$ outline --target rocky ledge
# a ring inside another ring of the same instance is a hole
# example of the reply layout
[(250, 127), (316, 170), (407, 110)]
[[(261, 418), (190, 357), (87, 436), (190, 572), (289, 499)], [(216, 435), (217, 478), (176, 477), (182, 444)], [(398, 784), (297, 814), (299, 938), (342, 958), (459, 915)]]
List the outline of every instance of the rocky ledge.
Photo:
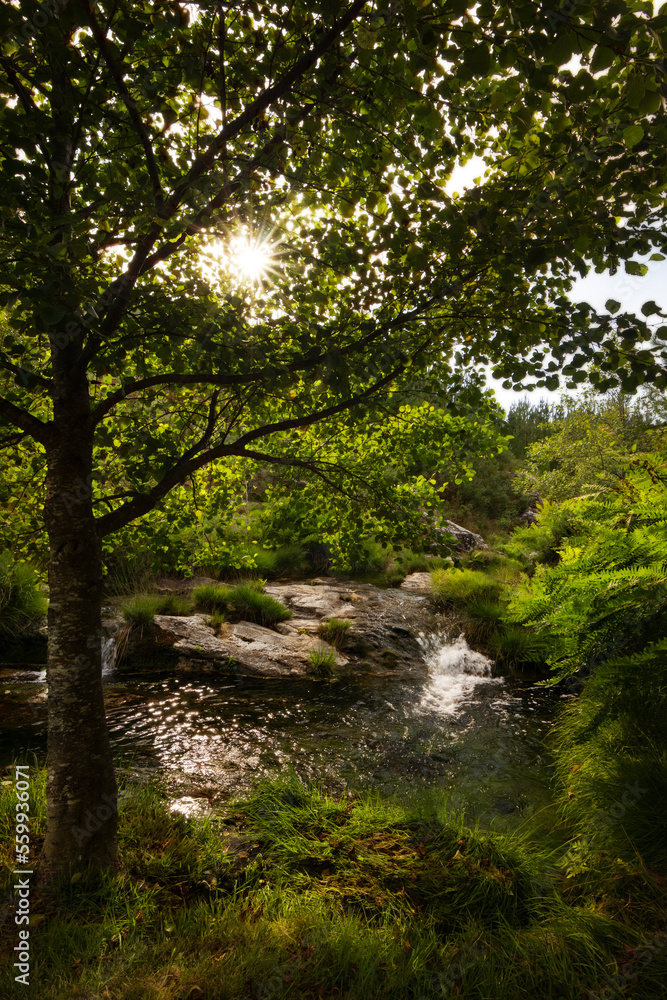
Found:
[[(361, 673), (399, 676), (422, 676), (425, 670), (420, 636), (443, 627), (427, 598), (428, 574), (412, 574), (399, 589), (381, 589), (368, 584), (338, 582), (323, 578), (307, 582), (277, 582), (266, 586), (266, 592), (290, 609), (294, 617), (271, 628), (243, 621), (214, 627), (208, 615), (198, 614), (186, 617), (156, 616), (152, 633), (129, 645), (123, 657), (123, 669), (136, 670), (173, 668), (177, 672), (211, 672), (263, 677), (306, 678), (312, 671), (311, 652), (318, 648), (332, 650), (335, 660), (334, 672), (336, 676)], [(350, 622), (342, 645), (336, 650), (317, 636), (318, 626), (333, 618)]]

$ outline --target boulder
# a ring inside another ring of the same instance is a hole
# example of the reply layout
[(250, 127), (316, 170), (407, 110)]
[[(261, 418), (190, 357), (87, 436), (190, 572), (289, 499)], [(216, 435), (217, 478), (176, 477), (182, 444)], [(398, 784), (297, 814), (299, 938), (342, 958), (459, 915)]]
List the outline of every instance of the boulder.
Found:
[[(333, 648), (307, 634), (284, 634), (256, 624), (243, 621), (223, 628), (218, 636), (202, 614), (186, 617), (156, 616), (154, 622), (157, 633), (153, 640), (158, 644), (171, 641), (172, 649), (180, 654), (175, 670), (185, 672), (213, 670), (266, 677), (291, 675), (305, 677), (310, 666), (309, 652), (318, 647)], [(347, 666), (347, 658), (336, 652), (336, 667)]]
[(473, 551), (477, 549), (488, 549), (489, 547), (481, 536), (462, 527), (447, 519), (446, 524), (446, 531), (454, 537), (456, 544), (455, 548), (457, 552), (461, 553)]
[[(420, 635), (443, 628), (443, 623), (427, 598), (427, 587), (382, 589), (371, 585), (323, 579), (307, 582), (272, 583), (266, 586), (266, 592), (292, 610), (293, 617), (270, 628), (244, 621), (212, 626), (208, 615), (194, 614), (186, 617), (162, 615), (155, 616), (153, 629), (123, 652), (121, 670), (174, 670), (178, 672), (236, 674), (261, 677), (305, 678), (311, 669), (310, 651), (322, 647), (334, 651), (336, 676), (365, 673), (380, 676), (422, 677), (426, 670)], [(326, 643), (317, 634), (321, 624), (332, 618), (347, 620), (351, 623), (338, 650)], [(412, 574), (423, 578), (425, 584), (428, 580), (428, 574)]]

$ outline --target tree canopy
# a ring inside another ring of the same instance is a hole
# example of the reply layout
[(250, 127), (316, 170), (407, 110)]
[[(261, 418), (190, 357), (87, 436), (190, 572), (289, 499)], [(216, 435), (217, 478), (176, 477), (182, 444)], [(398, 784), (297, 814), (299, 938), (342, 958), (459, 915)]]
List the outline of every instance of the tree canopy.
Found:
[[(410, 389), (419, 374), (434, 378), (454, 409), (479, 403), (479, 384), (460, 394), (461, 371), (489, 363), (512, 384), (528, 376), (546, 387), (584, 382), (631, 389), (647, 378), (667, 385), (662, 326), (650, 346), (656, 303), (645, 304), (642, 318), (571, 305), (565, 294), (574, 275), (592, 267), (640, 274), (646, 265), (636, 259), (663, 250), (666, 130), (663, 57), (667, 15), (644, 2), (570, 3), (559, 9), (529, 1), (468, 6), (459, 0), (275, 4), (72, 2), (43, 4), (19, 0), (0, 9), (1, 174), (0, 291), (6, 320), (0, 345), (2, 445), (28, 455), (38, 476), (41, 449), (46, 457), (44, 520), (49, 536), (49, 824), (44, 852), (47, 863), (65, 865), (77, 858), (112, 865), (116, 854), (113, 818), (80, 847), (71, 840), (91, 802), (114, 793), (113, 767), (104, 721), (99, 654), (102, 540), (148, 512), (211, 461), (233, 458), (317, 468), (317, 459), (302, 453), (303, 432), (322, 422), (363, 421), (373, 398)], [(230, 259), (239, 243), (264, 255), (265, 277), (255, 284), (237, 279)], [(474, 155), (486, 163), (485, 179), (458, 197), (447, 185), (453, 170)]]

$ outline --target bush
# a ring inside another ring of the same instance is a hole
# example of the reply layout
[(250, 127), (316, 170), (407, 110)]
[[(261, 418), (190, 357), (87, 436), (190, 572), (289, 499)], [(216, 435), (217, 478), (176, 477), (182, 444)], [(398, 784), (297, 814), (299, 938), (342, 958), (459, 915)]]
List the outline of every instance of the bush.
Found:
[(484, 598), (488, 601), (499, 601), (502, 591), (502, 584), (495, 580), (477, 571), (464, 569), (438, 569), (431, 574), (431, 589), (436, 604), (463, 609), (474, 598)]
[(535, 562), (554, 566), (559, 560), (558, 551), (564, 540), (571, 532), (567, 509), (557, 507), (550, 503), (546, 502), (541, 505), (537, 523), (514, 530), (508, 542), (501, 546), (502, 550), (511, 557), (529, 563)]
[(30, 629), (47, 613), (48, 600), (40, 590), (37, 572), (28, 563), (14, 563), (8, 552), (0, 555), (0, 639), (14, 639)]
[(325, 622), (323, 622), (318, 626), (317, 633), (322, 640), (340, 649), (344, 645), (347, 634), (352, 625), (351, 621), (340, 619), (334, 617)]

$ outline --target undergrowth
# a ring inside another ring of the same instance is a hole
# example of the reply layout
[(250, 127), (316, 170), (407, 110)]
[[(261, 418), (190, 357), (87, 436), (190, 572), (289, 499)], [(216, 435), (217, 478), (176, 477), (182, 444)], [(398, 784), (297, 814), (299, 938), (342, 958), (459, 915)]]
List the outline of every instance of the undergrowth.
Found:
[[(259, 997), (356, 1000), (422, 1000), (452, 994), (472, 1000), (577, 999), (590, 994), (600, 995), (629, 956), (646, 953), (651, 958), (634, 974), (632, 996), (638, 1000), (655, 1000), (666, 983), (665, 949), (646, 950), (661, 934), (654, 925), (633, 926), (627, 915), (628, 897), (618, 902), (590, 894), (577, 877), (563, 881), (552, 856), (524, 836), (471, 830), (436, 797), (404, 803), (382, 801), (374, 795), (335, 797), (289, 773), (275, 781), (263, 780), (247, 798), (230, 803), (220, 819), (186, 819), (169, 811), (156, 786), (123, 784), (119, 822), (123, 872), (98, 878), (62, 879), (54, 888), (33, 894), (31, 998), (50, 1000), (91, 994), (110, 1000), (242, 1000)], [(37, 843), (44, 830), (44, 780), (33, 774), (33, 835)], [(0, 801), (3, 845), (11, 845), (12, 789), (3, 785)], [(14, 1000), (25, 995), (7, 960), (0, 984), (3, 997)], [(14, 867), (9, 847), (2, 847), (6, 874)], [(12, 934), (3, 940), (3, 959), (10, 958)], [(627, 908), (624, 920), (617, 917), (614, 906)], [(235, 836), (229, 848), (225, 829)]]

